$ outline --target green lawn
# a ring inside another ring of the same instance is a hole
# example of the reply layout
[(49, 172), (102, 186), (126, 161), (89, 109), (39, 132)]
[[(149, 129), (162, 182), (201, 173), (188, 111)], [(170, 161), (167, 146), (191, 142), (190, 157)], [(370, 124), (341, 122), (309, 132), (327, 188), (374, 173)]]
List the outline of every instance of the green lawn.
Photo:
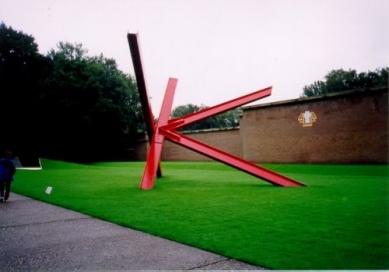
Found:
[[(43, 171), (18, 170), (12, 190), (21, 194), (99, 218), (247, 262), (272, 269), (316, 269), (349, 269), (389, 269), (389, 253), (388, 166), (336, 165), (262, 165), (304, 183), (307, 187), (277, 187), (217, 162), (162, 162), (164, 177), (157, 180), (154, 190), (142, 191), (139, 186), (145, 162), (103, 163), (88, 165), (73, 164), (42, 159)], [(47, 186), (54, 187), (51, 195), (43, 194)]]

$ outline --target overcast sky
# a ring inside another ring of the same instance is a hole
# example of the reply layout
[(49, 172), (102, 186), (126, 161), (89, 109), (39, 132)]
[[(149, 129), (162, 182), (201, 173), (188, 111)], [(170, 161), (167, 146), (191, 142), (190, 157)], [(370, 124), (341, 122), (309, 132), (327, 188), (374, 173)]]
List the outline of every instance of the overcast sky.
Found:
[(102, 54), (117, 61), (119, 69), (126, 73), (134, 74), (126, 36), (128, 32), (139, 34), (148, 90), (151, 99), (154, 115), (158, 115), (169, 76), (179, 79), (173, 107), (189, 103), (211, 106), (273, 85), (273, 90), (271, 97), (257, 101), (256, 104), (299, 98), (303, 87), (323, 78), (332, 69), (354, 69), (361, 73), (389, 66), (389, 0), (109, 0), (0, 0), (0, 21), (35, 38), (41, 53), (45, 54), (60, 42), (82, 43), (91, 56)]

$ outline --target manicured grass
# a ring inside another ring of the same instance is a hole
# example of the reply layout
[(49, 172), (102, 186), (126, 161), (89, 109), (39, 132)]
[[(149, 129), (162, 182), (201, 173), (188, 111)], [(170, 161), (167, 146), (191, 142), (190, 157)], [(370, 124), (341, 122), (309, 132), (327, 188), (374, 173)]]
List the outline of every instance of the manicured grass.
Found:
[[(388, 166), (312, 165), (262, 165), (268, 168), (305, 183), (307, 187), (277, 187), (217, 162), (163, 162), (164, 177), (157, 180), (154, 190), (143, 191), (138, 188), (145, 164), (141, 162), (115, 163), (101, 163), (90, 165), (73, 164), (43, 159), (43, 171), (18, 171), (13, 186), (15, 192), (99, 218), (247, 262), (272, 269), (349, 269), (389, 269), (389, 253)], [(54, 187), (51, 195), (43, 194), (47, 186)]]

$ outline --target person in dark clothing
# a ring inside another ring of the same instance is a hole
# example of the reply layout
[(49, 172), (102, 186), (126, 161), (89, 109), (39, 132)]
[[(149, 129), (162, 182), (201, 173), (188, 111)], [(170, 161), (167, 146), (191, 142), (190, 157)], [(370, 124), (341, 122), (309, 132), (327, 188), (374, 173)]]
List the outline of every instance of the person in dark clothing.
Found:
[(9, 150), (5, 152), (5, 157), (1, 159), (0, 160), (0, 202), (6, 202), (8, 199), (10, 194), (11, 188), (11, 184), (14, 179), (14, 175), (16, 170), (14, 162), (12, 158), (12, 154)]

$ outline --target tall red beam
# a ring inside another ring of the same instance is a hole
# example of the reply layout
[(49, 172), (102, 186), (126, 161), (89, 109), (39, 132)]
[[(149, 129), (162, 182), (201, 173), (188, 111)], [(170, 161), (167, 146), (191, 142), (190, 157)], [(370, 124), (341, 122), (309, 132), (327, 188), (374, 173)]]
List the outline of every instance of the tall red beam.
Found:
[(177, 83), (177, 79), (170, 78), (166, 90), (165, 95), (156, 127), (152, 137), (152, 141), (151, 146), (149, 151), (143, 176), (141, 181), (140, 188), (143, 189), (152, 189), (154, 185), (155, 175), (156, 177), (156, 171), (160, 162), (160, 159), (164, 142), (164, 135), (160, 133), (161, 131), (159, 128), (167, 125), (170, 116), (173, 100), (174, 95)]
[[(136, 80), (137, 85), (141, 103), (143, 115), (145, 122), (146, 130), (151, 148), (152, 143), (152, 139), (154, 132), (154, 117), (152, 112), (151, 105), (147, 91), (146, 82), (143, 70), (142, 60), (139, 43), (138, 42), (138, 34), (128, 33), (127, 38), (132, 58), (132, 61), (134, 69)], [(157, 176), (160, 177), (162, 176), (162, 171), (160, 166), (158, 166), (157, 170)]]

